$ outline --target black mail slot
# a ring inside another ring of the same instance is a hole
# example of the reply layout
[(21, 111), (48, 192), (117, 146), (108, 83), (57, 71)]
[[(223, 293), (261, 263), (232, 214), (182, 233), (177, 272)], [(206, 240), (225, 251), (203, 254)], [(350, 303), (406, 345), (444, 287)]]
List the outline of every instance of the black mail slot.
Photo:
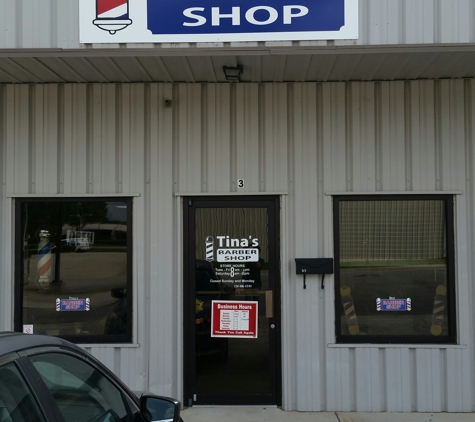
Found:
[(296, 258), (296, 274), (333, 274), (333, 258)]

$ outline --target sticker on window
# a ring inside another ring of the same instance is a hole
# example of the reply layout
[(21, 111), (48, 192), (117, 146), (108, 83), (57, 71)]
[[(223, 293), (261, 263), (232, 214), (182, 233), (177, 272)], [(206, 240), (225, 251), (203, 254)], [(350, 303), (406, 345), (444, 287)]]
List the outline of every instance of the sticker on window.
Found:
[(216, 236), (217, 244), (215, 245), (215, 239), (211, 236), (207, 236), (205, 239), (206, 255), (206, 261), (213, 262), (215, 255), (215, 248), (216, 246), (216, 258), (218, 262), (259, 262), (259, 239), (251, 236), (248, 238), (232, 238), (229, 236)]
[(216, 301), (212, 300), (212, 307), (211, 321), (212, 321), (211, 337), (244, 338), (257, 338), (258, 306), (258, 301)]
[(56, 301), (56, 311), (60, 312), (61, 311), (90, 311), (90, 299), (88, 298), (84, 299), (74, 298), (63, 299), (57, 298)]
[(376, 307), (377, 311), (411, 311), (411, 298), (403, 299), (397, 299), (391, 297), (387, 299), (376, 298)]
[(32, 324), (27, 324), (23, 325), (23, 333), (28, 334), (32, 334), (34, 333), (33, 326)]

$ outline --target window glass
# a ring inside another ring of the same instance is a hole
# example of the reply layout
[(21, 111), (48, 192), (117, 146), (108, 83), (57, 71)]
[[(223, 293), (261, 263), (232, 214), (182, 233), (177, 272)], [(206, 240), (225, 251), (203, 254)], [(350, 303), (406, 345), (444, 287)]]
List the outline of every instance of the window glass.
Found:
[(124, 422), (133, 420), (132, 415), (139, 409), (130, 409), (123, 393), (100, 372), (82, 360), (66, 354), (50, 353), (30, 357), (30, 358), (56, 402), (63, 417), (66, 422)]
[(114, 199), (77, 199), (62, 201), (19, 200), (19, 224), (17, 228), (17, 251), (20, 258), (21, 323), (20, 330), (27, 325), (34, 334), (45, 334), (63, 337), (76, 342), (131, 341), (130, 289), (131, 285), (130, 257), (131, 253), (130, 230), (130, 200)]
[(30, 391), (15, 365), (13, 363), (0, 367), (0, 422), (43, 422), (44, 420)]
[(453, 308), (454, 282), (451, 270), (453, 266), (453, 242), (448, 242), (449, 231), (453, 240), (452, 221), (448, 214), (452, 201), (448, 198), (414, 199), (405, 197), (388, 199), (369, 198), (361, 199), (336, 197), (335, 202), (335, 218), (337, 218), (336, 249), (335, 254), (336, 260), (337, 328), (337, 338), (344, 341), (375, 342), (445, 342), (454, 340)]

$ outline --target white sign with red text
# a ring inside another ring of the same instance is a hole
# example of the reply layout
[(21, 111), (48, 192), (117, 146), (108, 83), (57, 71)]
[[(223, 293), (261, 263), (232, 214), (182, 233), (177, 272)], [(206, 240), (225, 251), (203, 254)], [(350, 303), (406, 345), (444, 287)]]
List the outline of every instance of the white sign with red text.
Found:
[(211, 332), (211, 337), (242, 338), (257, 338), (258, 306), (258, 301), (212, 301), (212, 308), (211, 319), (212, 323)]

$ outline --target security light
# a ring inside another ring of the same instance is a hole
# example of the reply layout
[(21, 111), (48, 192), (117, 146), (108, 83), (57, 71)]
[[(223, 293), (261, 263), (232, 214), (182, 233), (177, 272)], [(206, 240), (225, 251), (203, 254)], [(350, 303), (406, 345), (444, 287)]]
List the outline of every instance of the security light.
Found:
[(240, 82), (242, 73), (243, 73), (243, 69), (242, 66), (238, 65), (239, 66), (233, 67), (223, 66), (223, 70), (227, 81), (236, 82)]

